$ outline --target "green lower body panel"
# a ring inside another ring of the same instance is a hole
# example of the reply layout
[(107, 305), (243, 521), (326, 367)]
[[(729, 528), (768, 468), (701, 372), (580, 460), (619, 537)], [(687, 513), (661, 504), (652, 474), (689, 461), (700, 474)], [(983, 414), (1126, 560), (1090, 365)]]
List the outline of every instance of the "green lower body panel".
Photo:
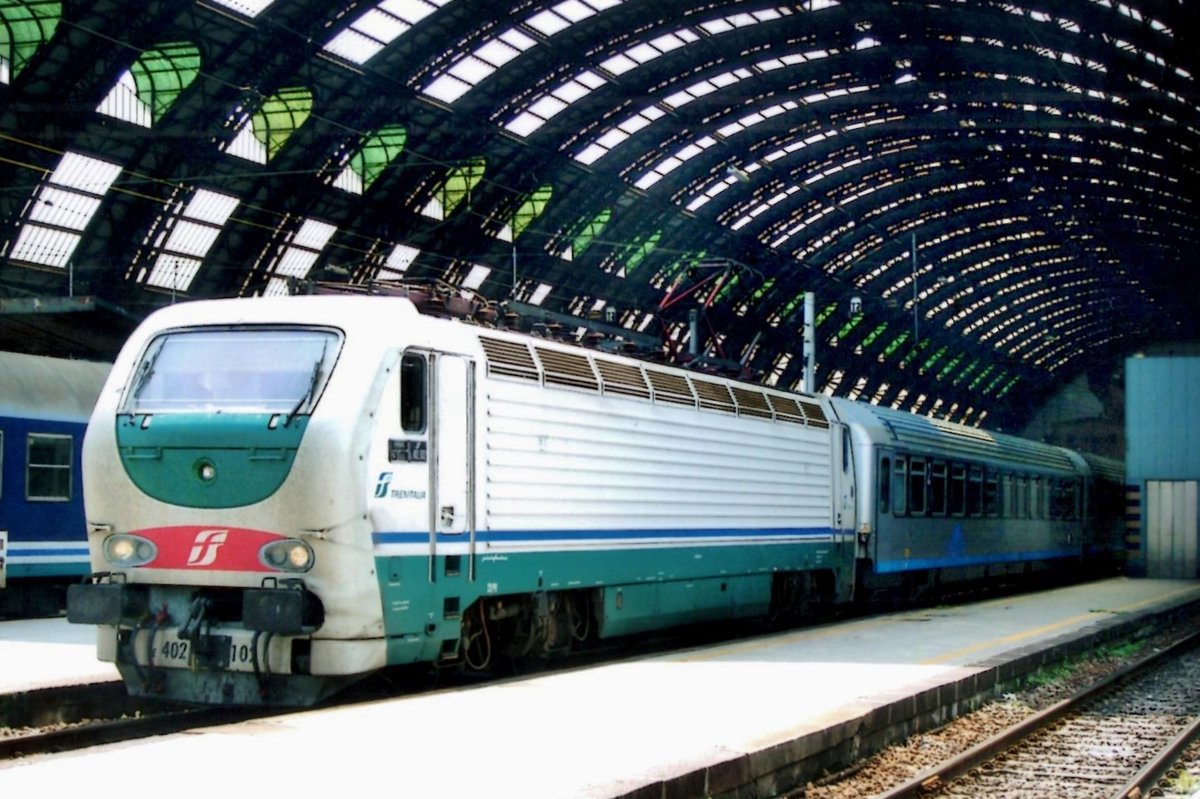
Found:
[(828, 571), (841, 599), (848, 598), (853, 572), (853, 547), (827, 542), (763, 546), (687, 547), (543, 552), (479, 551), (472, 562), (470, 554), (377, 556), (389, 664), (435, 661), (456, 651), (464, 616), (479, 599), (504, 600), (544, 593), (591, 591), (598, 637), (605, 638), (699, 623), (762, 616), (769, 612), (776, 573)]

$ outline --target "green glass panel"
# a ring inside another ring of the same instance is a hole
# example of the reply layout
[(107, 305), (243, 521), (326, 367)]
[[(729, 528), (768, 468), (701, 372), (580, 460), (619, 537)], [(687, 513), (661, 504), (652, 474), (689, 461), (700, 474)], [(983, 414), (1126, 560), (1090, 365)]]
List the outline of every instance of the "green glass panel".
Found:
[(977, 359), (969, 363), (955, 379), (953, 382), (955, 386), (966, 380), (979, 366), (979, 362)]
[(923, 368), (928, 369), (945, 355), (948, 348), (944, 346), (933, 353), (924, 363)]
[(814, 327), (820, 327), (833, 313), (837, 307), (837, 303), (830, 303), (816, 315)]
[(586, 251), (601, 233), (610, 220), (612, 215), (611, 209), (605, 209), (600, 212), (589, 222), (585, 224), (582, 230), (572, 243), (572, 254), (576, 257)]
[(983, 394), (990, 395), (1000, 382), (1004, 380), (1007, 375), (1005, 372), (999, 372), (988, 384), (983, 390)]
[(735, 274), (722, 285), (714, 298), (714, 302), (718, 302), (725, 301), (733, 290), (740, 282), (740, 274)]
[(796, 308), (804, 302), (804, 293), (800, 293), (794, 297), (783, 307), (779, 313), (780, 318), (785, 320), (789, 318)]
[(872, 345), (885, 331), (887, 327), (887, 323), (881, 323), (865, 337), (860, 346), (864, 349), (864, 350)]
[(465, 164), (455, 168), (451, 171), (442, 185), (436, 192), (443, 207), (444, 215), (449, 216), (470, 194), (483, 178), (486, 166), (486, 161), (482, 157), (478, 157)]
[(522, 234), (529, 226), (536, 219), (544, 212), (551, 198), (553, 191), (552, 187), (544, 184), (533, 192), (514, 213), (511, 225), (514, 240)]
[(394, 125), (381, 128), (366, 137), (361, 148), (350, 160), (349, 167), (361, 178), (364, 191), (371, 186), (402, 151), (406, 142), (406, 130), (402, 126)]
[(62, 2), (43, 2), (39, 0), (0, 0), (0, 60), (10, 61), (9, 81), (21, 72), (38, 49), (52, 37), (62, 16)]
[(201, 64), (200, 49), (190, 42), (174, 42), (161, 45), (142, 54), (130, 68), (136, 87), (138, 98), (150, 109), (152, 122), (158, 122), (180, 95), (198, 76)]
[(655, 249), (662, 235), (662, 231), (657, 231), (647, 238), (627, 248), (624, 256), (626, 276), (630, 275)]
[(860, 314), (854, 314), (842, 327), (837, 333), (836, 337), (840, 342), (861, 323), (863, 319), (863, 314), (859, 313)]
[(763, 285), (752, 294), (751, 298), (751, 302), (759, 302), (763, 297), (775, 284), (775, 278), (770, 278), (765, 281)]
[(955, 369), (962, 359), (962, 355), (960, 354), (948, 362), (938, 373), (937, 377), (939, 380), (944, 378)]
[(1001, 398), (1010, 392), (1020, 379), (1020, 375), (1016, 375), (1010, 379), (998, 393), (996, 398)]
[(907, 341), (910, 336), (909, 332), (905, 331), (895, 338), (885, 349), (882, 355), (884, 359), (889, 358), (894, 355), (899, 348)]
[(977, 386), (981, 384), (994, 369), (994, 366), (988, 366), (970, 383), (969, 387), (971, 390), (975, 390)]
[(266, 148), (268, 161), (272, 159), (282, 148), (290, 137), (310, 116), (313, 105), (312, 93), (307, 87), (289, 87), (266, 99), (260, 109), (252, 118), (252, 130), (254, 135)]

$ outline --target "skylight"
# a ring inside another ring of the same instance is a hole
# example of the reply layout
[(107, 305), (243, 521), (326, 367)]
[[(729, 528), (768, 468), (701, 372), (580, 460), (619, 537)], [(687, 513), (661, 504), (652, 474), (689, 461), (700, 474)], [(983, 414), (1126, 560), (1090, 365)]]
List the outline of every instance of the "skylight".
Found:
[(205, 0), (233, 11), (246, 17), (255, 18), (273, 4), (274, 0)]
[[(488, 40), (470, 54), (458, 58), (447, 68), (438, 72), (433, 80), (420, 89), (422, 93), (446, 103), (452, 104), (489, 76), (522, 53), (537, 45), (538, 41), (516, 26)], [(580, 21), (621, 4), (625, 0), (567, 0), (523, 20), (523, 26), (548, 39)], [(518, 129), (529, 126), (530, 121), (517, 124)]]
[(452, 0), (385, 0), (361, 15), (324, 45), (325, 50), (358, 65), (364, 64), (430, 14), (448, 4)]
[(239, 198), (199, 188), (184, 208), (179, 203), (163, 227), (170, 232), (145, 280), (148, 285), (184, 292), (189, 289), (201, 266), (203, 261), (239, 202)]
[(55, 169), (33, 195), (25, 222), (7, 254), (8, 259), (65, 269), (84, 232), (121, 170), (120, 165), (68, 151)]
[(263, 296), (283, 296), (288, 294), (288, 278), (305, 279), (318, 259), (322, 251), (337, 230), (335, 226), (312, 219), (305, 219), (288, 245), (275, 262), (270, 270), (273, 276), (269, 278), (267, 287), (263, 291)]

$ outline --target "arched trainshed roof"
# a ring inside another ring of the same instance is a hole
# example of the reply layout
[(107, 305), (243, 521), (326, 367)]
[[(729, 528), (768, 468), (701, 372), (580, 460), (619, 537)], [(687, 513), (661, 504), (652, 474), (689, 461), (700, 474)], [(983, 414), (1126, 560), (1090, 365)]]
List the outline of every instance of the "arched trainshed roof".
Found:
[(0, 0), (0, 305), (10, 337), (38, 330), (34, 305), (81, 302), (114, 343), (124, 325), (160, 305), (189, 298), (279, 293), (297, 279), (431, 279), (576, 318), (599, 314), (616, 325), (686, 345), (689, 311), (698, 308), (702, 345), (714, 359), (743, 364), (766, 383), (792, 388), (802, 377), (803, 294), (816, 293), (818, 389), (1001, 428), (1023, 418), (1066, 382), (1147, 344), (1197, 337), (1197, 293), (1188, 269), (1200, 245), (1200, 104), (1194, 36), (1200, 12), (1185, 0), (885, 1), (723, 2), (712, 0), (340, 0)]

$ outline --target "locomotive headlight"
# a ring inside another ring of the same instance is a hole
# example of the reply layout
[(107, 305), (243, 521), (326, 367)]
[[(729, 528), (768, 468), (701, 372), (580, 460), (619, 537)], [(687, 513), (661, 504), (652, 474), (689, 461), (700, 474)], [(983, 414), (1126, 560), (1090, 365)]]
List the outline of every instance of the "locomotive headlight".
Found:
[(296, 539), (285, 539), (272, 542), (262, 547), (260, 551), (260, 561), (265, 565), (273, 569), (296, 572), (304, 572), (312, 568), (314, 561), (314, 554), (311, 548), (306, 542)]
[(109, 535), (104, 541), (103, 546), (104, 556), (109, 563), (118, 567), (135, 567), (147, 564), (155, 559), (157, 555), (157, 549), (154, 543), (149, 540), (136, 535), (122, 534)]

